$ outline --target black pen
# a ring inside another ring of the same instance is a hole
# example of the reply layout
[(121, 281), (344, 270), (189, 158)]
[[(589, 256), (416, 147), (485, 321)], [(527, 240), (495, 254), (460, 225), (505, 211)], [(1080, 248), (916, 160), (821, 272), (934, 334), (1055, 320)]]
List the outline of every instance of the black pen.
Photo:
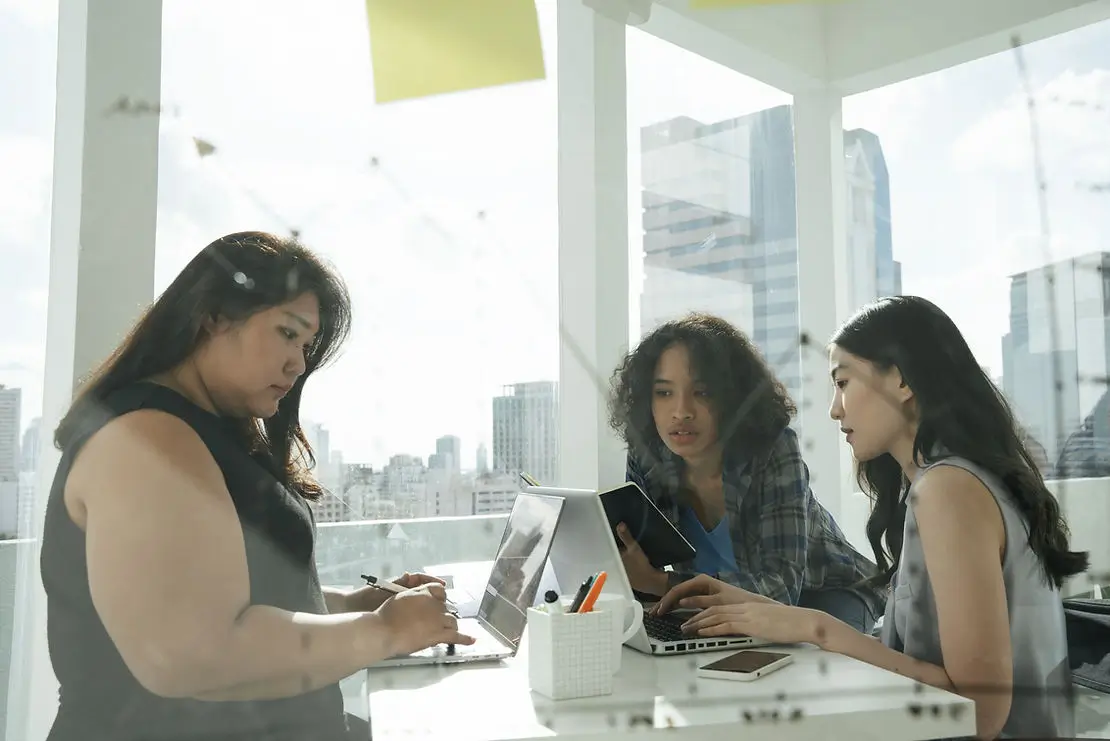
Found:
[(576, 613), (589, 591), (589, 590), (597, 576), (596, 574), (588, 577), (581, 585), (571, 605), (567, 611), (570, 615)]

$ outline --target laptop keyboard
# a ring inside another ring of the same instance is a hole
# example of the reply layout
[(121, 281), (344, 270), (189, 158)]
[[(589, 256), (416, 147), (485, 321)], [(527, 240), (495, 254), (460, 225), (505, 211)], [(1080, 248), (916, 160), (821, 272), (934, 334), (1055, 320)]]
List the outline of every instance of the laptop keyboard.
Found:
[(689, 637), (681, 631), (681, 625), (685, 622), (684, 618), (673, 615), (652, 615), (645, 612), (643, 619), (645, 629), (649, 636), (657, 641), (668, 642), (685, 640)]

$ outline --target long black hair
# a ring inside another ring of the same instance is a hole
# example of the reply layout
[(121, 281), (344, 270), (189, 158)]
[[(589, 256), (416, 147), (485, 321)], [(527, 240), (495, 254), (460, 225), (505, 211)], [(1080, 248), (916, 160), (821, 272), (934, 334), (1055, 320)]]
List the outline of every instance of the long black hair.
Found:
[[(1029, 526), (1029, 545), (1041, 563), (1047, 578), (1059, 588), (1066, 578), (1087, 570), (1088, 553), (1069, 550), (1069, 533), (1055, 498), (1047, 489), (1039, 469), (1023, 443), (1023, 435), (1006, 400), (975, 359), (962, 334), (949, 317), (929, 301), (912, 295), (883, 298), (862, 308), (834, 333), (831, 343), (885, 371), (896, 368), (915, 396), (919, 425), (913, 445), (914, 459), (926, 465), (949, 456), (962, 457), (997, 475), (1008, 488)], [(857, 480), (873, 502), (866, 530), (880, 571), (876, 579), (888, 584), (900, 560), (906, 511), (905, 495), (909, 484), (898, 462), (889, 453), (857, 464)]]
[(745, 334), (723, 318), (704, 313), (692, 313), (683, 318), (662, 324), (642, 339), (638, 346), (628, 353), (613, 374), (609, 407), (611, 427), (623, 438), (631, 455), (649, 467), (669, 456), (655, 425), (652, 404), (656, 367), (662, 354), (674, 345), (684, 346), (689, 354), (692, 372), (705, 386), (717, 418), (719, 439), (725, 453), (741, 451), (753, 457), (771, 448), (797, 411), (785, 387), (774, 375), (757, 348)]
[(313, 293), (319, 301), (320, 328), (305, 353), (305, 370), (279, 404), (278, 411), (262, 423), (255, 419), (237, 420), (248, 448), (266, 464), (280, 481), (308, 499), (318, 499), (324, 492), (308, 472), (316, 460), (299, 422), (299, 407), (304, 383), (313, 372), (333, 357), (348, 334), (351, 316), (349, 294), (340, 276), (317, 256), (294, 239), (260, 232), (241, 232), (222, 237), (201, 250), (154, 303), (144, 313), (110, 357), (86, 379), (55, 433), (55, 445), (63, 451), (77, 438), (92, 416), (104, 414), (102, 402), (116, 390), (174, 369), (193, 354), (204, 338), (206, 319), (244, 320), (258, 312), (290, 301), (305, 293)]

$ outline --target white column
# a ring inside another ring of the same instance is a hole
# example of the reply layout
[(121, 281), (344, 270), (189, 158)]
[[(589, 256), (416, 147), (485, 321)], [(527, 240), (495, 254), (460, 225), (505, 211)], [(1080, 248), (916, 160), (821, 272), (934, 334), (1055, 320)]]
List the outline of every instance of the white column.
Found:
[(825, 346), (837, 326), (848, 316), (848, 280), (846, 190), (841, 95), (832, 88), (819, 88), (796, 94), (794, 98), (794, 118), (799, 276), (799, 323), (809, 343), (802, 351), (802, 392), (800, 420), (803, 439), (803, 453), (811, 471), (813, 491), (835, 517), (842, 511), (842, 502), (852, 491), (850, 453), (842, 442), (828, 414), (832, 393)]
[(627, 347), (629, 335), (629, 274), (627, 200), (627, 166), (625, 25), (595, 13), (578, 0), (558, 0), (559, 279), (560, 344), (560, 485), (581, 488), (605, 488), (624, 481), (624, 447), (608, 426), (607, 396), (610, 376)]
[[(49, 290), (42, 433), (49, 437), (67, 408), (76, 384), (109, 354), (153, 296), (158, 154), (158, 105), (160, 98), (162, 0), (60, 0)], [(46, 502), (59, 456), (52, 446), (44, 443), (39, 463), (33, 523), (37, 546), (27, 549), (19, 564), (6, 738), (39, 741), (46, 737), (57, 708), (57, 685), (47, 651), (45, 601), (39, 569), (39, 550)]]

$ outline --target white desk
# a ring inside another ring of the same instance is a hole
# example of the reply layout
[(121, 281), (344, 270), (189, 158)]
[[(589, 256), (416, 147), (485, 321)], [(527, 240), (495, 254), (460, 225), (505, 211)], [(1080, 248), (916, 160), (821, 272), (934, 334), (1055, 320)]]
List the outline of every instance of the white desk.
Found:
[(617, 732), (640, 737), (666, 731), (668, 739), (718, 739), (742, 727), (745, 741), (790, 741), (796, 738), (910, 740), (971, 736), (974, 732), (973, 702), (950, 693), (918, 685), (907, 679), (842, 656), (807, 647), (784, 649), (796, 654), (795, 664), (752, 682), (698, 679), (693, 668), (723, 654), (709, 653), (679, 657), (653, 658), (625, 648), (613, 695), (556, 702), (531, 692), (527, 686), (527, 635), (519, 655), (510, 661), (449, 667), (410, 667), (367, 670), (367, 687), (373, 741), (409, 740), (416, 738), (495, 741), (563, 737), (579, 740), (608, 738)]

